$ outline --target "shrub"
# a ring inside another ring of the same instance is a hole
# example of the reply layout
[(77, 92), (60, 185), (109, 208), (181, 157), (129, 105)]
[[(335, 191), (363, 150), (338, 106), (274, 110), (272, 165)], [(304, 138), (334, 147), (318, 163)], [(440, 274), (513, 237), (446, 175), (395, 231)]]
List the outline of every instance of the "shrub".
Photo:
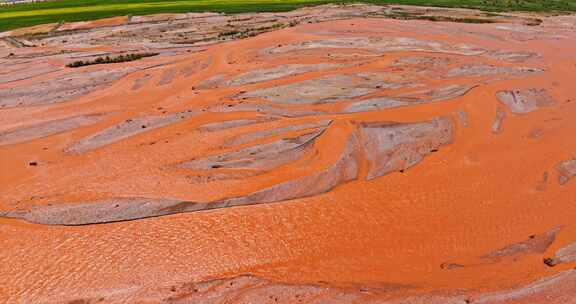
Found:
[(104, 64), (117, 63), (133, 61), (141, 59), (146, 57), (150, 57), (158, 55), (158, 53), (130, 53), (132, 54), (121, 55), (114, 57), (107, 56), (103, 57), (98, 57), (92, 61), (77, 61), (67, 64), (66, 66), (71, 68), (75, 68), (89, 65), (100, 64)]

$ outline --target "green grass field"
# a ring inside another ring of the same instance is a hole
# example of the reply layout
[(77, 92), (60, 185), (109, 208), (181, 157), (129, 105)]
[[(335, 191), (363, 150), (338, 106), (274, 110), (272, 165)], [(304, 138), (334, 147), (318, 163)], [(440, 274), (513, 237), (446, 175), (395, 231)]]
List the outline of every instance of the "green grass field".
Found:
[(209, 11), (231, 13), (271, 11), (285, 11), (308, 5), (314, 5), (330, 3), (352, 3), (361, 2), (379, 4), (401, 4), (454, 7), (477, 8), (490, 11), (517, 10), (536, 11), (576, 11), (576, 0), (366, 0), (362, 1), (350, 0), (339, 1), (319, 0), (58, 0), (56, 1), (17, 5), (0, 7), (0, 31), (41, 24), (65, 21), (79, 21), (126, 15), (141, 15), (159, 13), (205, 12)]

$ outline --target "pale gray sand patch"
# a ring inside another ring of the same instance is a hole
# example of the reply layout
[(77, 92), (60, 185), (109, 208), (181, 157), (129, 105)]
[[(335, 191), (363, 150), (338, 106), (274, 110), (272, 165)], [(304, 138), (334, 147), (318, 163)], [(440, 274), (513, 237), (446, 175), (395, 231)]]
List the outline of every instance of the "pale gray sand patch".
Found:
[(473, 77), (501, 74), (507, 76), (525, 76), (537, 74), (541, 73), (546, 70), (538, 68), (522, 67), (504, 67), (485, 64), (479, 64), (477, 65), (466, 65), (457, 67), (452, 69), (447, 72), (447, 77), (466, 77), (475, 76)]
[(239, 97), (258, 98), (262, 98), (275, 103), (290, 104), (312, 104), (336, 102), (342, 100), (365, 95), (377, 91), (374, 87), (370, 88), (360, 84), (358, 79), (350, 75), (333, 75), (325, 77), (307, 80), (301, 82), (262, 89), (240, 94)]
[(497, 99), (509, 109), (512, 113), (519, 114), (524, 114), (532, 112), (542, 107), (546, 107), (555, 104), (554, 100), (548, 92), (544, 89), (537, 89), (534, 88), (530, 89), (515, 90), (503, 91), (496, 92)]
[(468, 116), (466, 112), (462, 110), (459, 110), (457, 113), (458, 118), (463, 127), (468, 127), (469, 123), (468, 120)]
[(379, 111), (379, 110), (419, 104), (423, 102), (416, 101), (404, 100), (391, 97), (377, 97), (358, 101), (351, 104), (344, 109), (341, 113), (352, 113), (374, 111)]
[(416, 51), (466, 55), (483, 55), (487, 50), (472, 45), (464, 44), (453, 44), (449, 45), (441, 42), (435, 41), (418, 40), (418, 39), (403, 37), (354, 37), (352, 38), (339, 38), (320, 40), (314, 40), (265, 49), (263, 52), (273, 54), (283, 53), (301, 50), (311, 49), (334, 48), (345, 49), (349, 48), (356, 49), (365, 49), (381, 53), (400, 51)]
[(84, 138), (67, 148), (65, 152), (76, 153), (83, 153), (111, 144), (126, 138), (158, 128), (164, 127), (169, 125), (196, 115), (196, 113), (192, 111), (184, 111), (182, 112), (165, 114), (165, 115), (137, 117), (132, 119), (129, 119), (119, 124), (115, 125)]
[(406, 106), (411, 106), (436, 102), (447, 100), (462, 96), (469, 92), (475, 86), (471, 85), (450, 85), (448, 86), (435, 89), (430, 89), (418, 91), (401, 95), (397, 97), (378, 97), (361, 100), (354, 102), (345, 108), (341, 113), (352, 113), (372, 111), (378, 111), (380, 110)]
[(402, 124), (396, 123), (363, 123), (359, 127), (363, 150), (369, 164), (369, 170), (365, 179), (372, 179), (396, 171), (403, 171), (419, 163), (427, 155), (438, 150), (440, 146), (451, 143), (453, 138), (453, 124), (450, 118), (446, 117), (441, 117), (428, 122)]
[(176, 68), (169, 68), (163, 72), (158, 83), (157, 82), (157, 86), (161, 86), (169, 84), (172, 82), (177, 73), (177, 72)]
[(524, 62), (534, 58), (538, 58), (540, 55), (534, 52), (520, 51), (509, 51), (500, 50), (496, 51), (492, 51), (486, 54), (487, 57), (510, 62)]
[(201, 81), (196, 85), (195, 86), (196, 89), (211, 89), (216, 88), (223, 85), (226, 82), (227, 76), (222, 74), (218, 74), (210, 77)]
[(290, 132), (303, 130), (310, 129), (318, 129), (316, 128), (324, 129), (330, 125), (331, 120), (322, 120), (316, 121), (303, 123), (299, 124), (292, 124), (287, 126), (264, 130), (249, 133), (239, 134), (228, 140), (222, 145), (226, 147), (237, 145), (241, 145), (244, 144), (267, 137), (281, 134), (286, 132)]
[(558, 175), (558, 181), (560, 185), (564, 185), (568, 183), (575, 175), (576, 177), (576, 159), (570, 159), (568, 160), (563, 161), (559, 162), (556, 166), (556, 168)]
[(309, 72), (341, 67), (343, 65), (337, 64), (328, 64), (290, 64), (264, 69), (259, 69), (241, 74), (227, 82), (227, 86), (239, 86), (277, 79)]
[(229, 169), (246, 169), (269, 170), (296, 160), (301, 157), (306, 150), (311, 147), (317, 137), (321, 135), (324, 130), (316, 130), (304, 134), (290, 137), (286, 137), (270, 142), (247, 147), (232, 151), (188, 161), (180, 165), (180, 167), (192, 169), (218, 169), (222, 168)]
[(134, 81), (131, 90), (138, 90), (144, 87), (147, 83), (152, 77), (150, 74), (147, 74), (142, 77), (135, 80)]
[(384, 89), (394, 89), (415, 85), (405, 82), (397, 82), (389, 80), (391, 76), (386, 73), (374, 73), (335, 74), (284, 85), (261, 89), (239, 94), (237, 97), (242, 98), (262, 98), (275, 103), (299, 105), (308, 104), (313, 104), (330, 103), (362, 96)]
[(576, 242), (573, 242), (569, 244), (562, 247), (555, 252), (554, 259), (555, 263), (571, 263), (576, 262)]
[(501, 131), (503, 121), (505, 118), (505, 113), (501, 107), (498, 107), (496, 110), (496, 115), (491, 128), (493, 134), (499, 134)]
[(514, 256), (522, 254), (534, 254), (536, 253), (543, 254), (548, 248), (556, 239), (556, 235), (560, 232), (561, 228), (559, 227), (555, 227), (544, 233), (536, 235), (529, 236), (526, 240), (505, 246), (496, 250), (487, 253), (481, 256), (481, 258), (490, 259), (495, 259)]
[(223, 121), (208, 123), (203, 125), (198, 128), (200, 131), (209, 132), (218, 131), (237, 127), (249, 125), (259, 123), (267, 122), (276, 120), (278, 118), (270, 117), (260, 117), (252, 119), (242, 119)]
[(28, 141), (64, 132), (95, 123), (102, 118), (103, 114), (91, 114), (85, 115), (76, 116), (50, 121), (40, 123), (23, 127), (16, 128), (11, 130), (0, 132), (0, 145), (14, 144)]
[(8, 73), (0, 73), (0, 84), (14, 82), (33, 78), (39, 76), (51, 73), (62, 69), (61, 67), (57, 67), (51, 64), (41, 63), (27, 66), (22, 69), (16, 71), (12, 71)]
[(45, 80), (29, 84), (0, 89), (0, 108), (7, 107), (32, 106), (68, 101), (75, 98), (103, 88), (131, 72), (138, 70), (137, 68), (119, 68), (115, 69), (105, 69), (90, 71), (78, 71), (60, 76), (53, 79)]

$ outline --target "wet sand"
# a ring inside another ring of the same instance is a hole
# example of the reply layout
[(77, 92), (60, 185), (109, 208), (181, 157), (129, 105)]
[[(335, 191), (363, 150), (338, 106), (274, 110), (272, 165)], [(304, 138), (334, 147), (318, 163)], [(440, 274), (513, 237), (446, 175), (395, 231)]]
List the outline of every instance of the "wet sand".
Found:
[[(0, 300), (12, 303), (180, 302), (185, 303), (511, 303), (576, 303), (571, 245), (576, 239), (575, 174), (576, 90), (572, 84), (576, 73), (576, 17), (545, 17), (539, 27), (516, 24), (470, 24), (361, 18), (297, 25), (253, 37), (206, 46), (202, 51), (169, 53), (137, 62), (66, 69), (0, 84), (5, 107), (0, 108), (0, 273)], [(102, 80), (89, 91), (61, 96), (56, 80), (74, 73), (71, 84)], [(16, 95), (10, 88), (24, 86), (39, 90), (37, 95)], [(36, 46), (34, 52), (55, 51), (56, 46)], [(26, 59), (23, 67), (33, 68), (36, 59)], [(64, 59), (49, 59), (56, 66)]]

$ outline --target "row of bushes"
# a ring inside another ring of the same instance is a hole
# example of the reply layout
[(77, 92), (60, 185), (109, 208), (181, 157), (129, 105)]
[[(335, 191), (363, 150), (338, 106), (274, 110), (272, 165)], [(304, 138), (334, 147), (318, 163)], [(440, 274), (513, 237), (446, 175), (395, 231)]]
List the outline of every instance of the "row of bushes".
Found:
[(233, 30), (221, 32), (218, 34), (218, 38), (222, 39), (227, 38), (246, 38), (256, 36), (257, 34), (286, 27), (287, 26), (291, 27), (296, 25), (299, 23), (296, 21), (291, 21), (289, 24), (277, 23), (268, 26), (257, 28), (251, 28), (245, 29), (241, 31), (237, 30)]
[(128, 62), (138, 60), (146, 57), (150, 57), (158, 55), (158, 53), (133, 53), (131, 54), (121, 55), (114, 57), (107, 56), (103, 57), (99, 57), (91, 61), (77, 61), (67, 64), (66, 66), (71, 68), (75, 68), (89, 65), (100, 64), (108, 64), (113, 63)]

